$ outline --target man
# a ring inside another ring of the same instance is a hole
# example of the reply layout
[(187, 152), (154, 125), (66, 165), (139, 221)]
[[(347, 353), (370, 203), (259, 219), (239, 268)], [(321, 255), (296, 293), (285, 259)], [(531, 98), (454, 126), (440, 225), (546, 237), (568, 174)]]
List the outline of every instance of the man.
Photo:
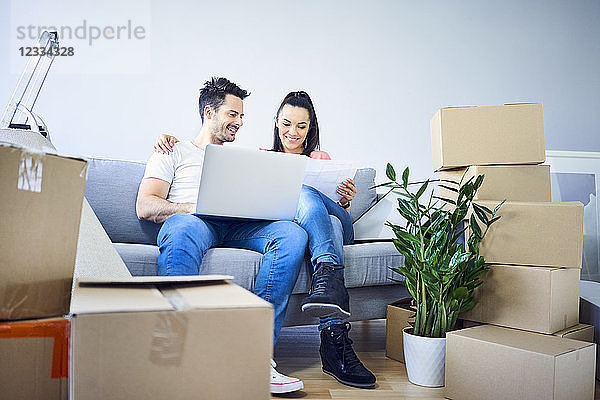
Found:
[[(203, 124), (199, 134), (191, 141), (178, 142), (170, 154), (154, 153), (148, 162), (143, 180), (140, 185), (136, 206), (138, 218), (160, 223), (164, 222), (157, 239), (160, 252), (158, 260), (158, 275), (198, 275), (204, 254), (210, 248), (216, 246), (234, 247), (254, 250), (263, 254), (263, 259), (255, 282), (254, 293), (272, 304), (274, 308), (274, 343), (277, 339), (284, 319), (289, 298), (300, 270), (307, 243), (307, 233), (293, 221), (258, 222), (236, 221), (218, 218), (201, 218), (194, 214), (205, 148), (209, 144), (221, 145), (235, 140), (235, 136), (243, 123), (243, 100), (250, 94), (225, 78), (211, 78), (200, 91), (199, 109)], [(271, 393), (291, 392), (304, 388), (301, 380), (278, 373), (272, 360), (271, 371)], [(223, 165), (222, 168), (237, 168), (233, 165)]]

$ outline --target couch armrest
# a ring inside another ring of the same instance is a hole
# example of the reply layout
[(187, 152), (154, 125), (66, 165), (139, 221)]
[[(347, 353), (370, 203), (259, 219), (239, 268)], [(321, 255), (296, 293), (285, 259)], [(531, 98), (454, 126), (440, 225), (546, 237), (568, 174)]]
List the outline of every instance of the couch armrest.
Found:
[(385, 223), (391, 211), (393, 203), (389, 198), (383, 198), (380, 200), (360, 218), (353, 224), (354, 232), (354, 239), (360, 241), (364, 240), (385, 239), (380, 237)]

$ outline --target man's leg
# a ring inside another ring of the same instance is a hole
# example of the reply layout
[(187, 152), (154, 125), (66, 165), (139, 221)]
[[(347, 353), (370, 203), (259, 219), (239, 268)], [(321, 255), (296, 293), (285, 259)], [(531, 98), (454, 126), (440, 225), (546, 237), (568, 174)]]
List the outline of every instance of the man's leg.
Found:
[[(303, 229), (293, 222), (289, 221), (277, 221), (275, 222), (248, 222), (232, 225), (225, 235), (224, 246), (249, 249), (263, 253), (263, 259), (255, 282), (254, 293), (272, 304), (274, 308), (274, 328), (273, 339), (276, 343), (282, 326), (289, 299), (298, 275), (306, 249), (307, 235)], [(286, 376), (277, 371), (275, 362), (271, 359), (271, 393), (284, 393), (293, 392), (304, 388), (303, 382), (296, 378)]]
[(254, 293), (272, 304), (274, 308), (274, 344), (277, 340), (283, 323), (289, 299), (301, 267), (307, 243), (307, 234), (303, 229), (293, 222), (289, 221), (281, 221), (269, 222), (262, 221), (258, 222), (245, 222), (232, 225), (225, 234), (223, 246), (254, 250), (263, 254), (263, 259), (255, 282)]
[(191, 214), (175, 214), (166, 220), (160, 230), (157, 239), (160, 252), (158, 259), (158, 275), (198, 275), (200, 267), (203, 257), (208, 249), (219, 243), (219, 232), (213, 224)]

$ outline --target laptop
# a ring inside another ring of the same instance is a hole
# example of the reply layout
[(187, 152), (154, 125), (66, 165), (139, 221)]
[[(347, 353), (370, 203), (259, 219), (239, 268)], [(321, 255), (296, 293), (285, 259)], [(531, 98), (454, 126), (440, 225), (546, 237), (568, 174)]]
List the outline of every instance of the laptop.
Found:
[(255, 220), (293, 220), (296, 214), (301, 187), (306, 167), (307, 157), (305, 156), (230, 146), (208, 145), (205, 150), (204, 161), (199, 188), (196, 213), (205, 216), (228, 217)]

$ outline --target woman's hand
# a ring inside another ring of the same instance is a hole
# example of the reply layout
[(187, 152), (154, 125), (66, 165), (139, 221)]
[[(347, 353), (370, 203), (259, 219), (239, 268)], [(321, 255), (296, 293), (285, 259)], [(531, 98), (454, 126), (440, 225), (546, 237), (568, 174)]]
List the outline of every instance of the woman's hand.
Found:
[(179, 141), (176, 137), (165, 134), (160, 134), (157, 138), (155, 143), (153, 147), (155, 152), (164, 154), (168, 154), (172, 152), (173, 146)]
[(342, 196), (339, 201), (340, 205), (345, 206), (354, 198), (357, 193), (356, 185), (353, 179), (348, 178), (339, 185), (336, 192)]

